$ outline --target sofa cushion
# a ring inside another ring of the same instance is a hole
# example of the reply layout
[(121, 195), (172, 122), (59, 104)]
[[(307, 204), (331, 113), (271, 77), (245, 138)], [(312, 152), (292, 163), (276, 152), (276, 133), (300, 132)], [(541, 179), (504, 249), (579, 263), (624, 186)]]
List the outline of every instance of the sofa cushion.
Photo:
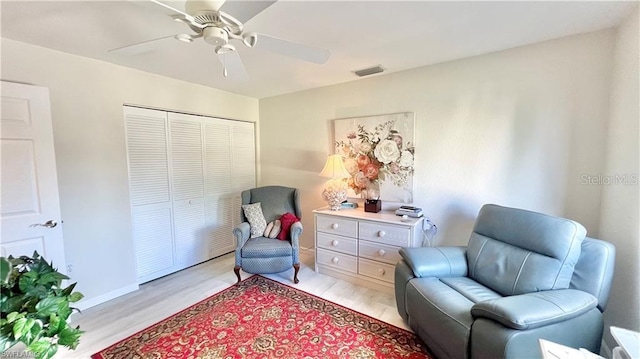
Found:
[(495, 205), (484, 205), (480, 211), (467, 247), (467, 257), (469, 268), (469, 277), (503, 295), (514, 295), (544, 290), (568, 288), (571, 280), (575, 265), (580, 255), (581, 245), (586, 233), (585, 227), (573, 221), (524, 210), (502, 207)]
[(467, 277), (449, 277), (447, 278), (440, 278), (440, 281), (447, 285), (474, 303), (501, 298), (503, 296), (499, 294), (483, 285), (478, 283), (472, 279)]
[(266, 258), (284, 256), (292, 256), (292, 247), (290, 243), (286, 241), (281, 241), (276, 238), (271, 238), (259, 237), (249, 239), (241, 249), (241, 254), (243, 258)]

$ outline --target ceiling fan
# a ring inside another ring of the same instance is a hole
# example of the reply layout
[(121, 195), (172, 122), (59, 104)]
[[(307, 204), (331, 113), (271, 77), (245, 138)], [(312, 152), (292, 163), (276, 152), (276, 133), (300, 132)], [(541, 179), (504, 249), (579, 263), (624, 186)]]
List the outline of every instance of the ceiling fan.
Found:
[[(158, 0), (149, 0), (142, 3), (137, 0), (137, 4), (163, 11), (172, 18), (187, 25), (193, 33), (182, 33), (146, 41), (109, 50), (109, 52), (127, 55), (139, 54), (152, 48), (154, 44), (160, 41), (172, 38), (189, 43), (200, 38), (212, 46), (223, 66), (223, 74), (226, 78), (230, 73), (237, 78), (247, 78), (246, 71), (242, 62), (232, 41), (239, 42), (250, 48), (255, 47), (271, 51), (317, 64), (322, 64), (326, 62), (330, 55), (329, 51), (254, 32), (245, 32), (243, 24), (273, 4), (276, 0), (263, 1), (187, 0), (184, 12)], [(232, 11), (238, 15), (234, 17), (220, 9)]]

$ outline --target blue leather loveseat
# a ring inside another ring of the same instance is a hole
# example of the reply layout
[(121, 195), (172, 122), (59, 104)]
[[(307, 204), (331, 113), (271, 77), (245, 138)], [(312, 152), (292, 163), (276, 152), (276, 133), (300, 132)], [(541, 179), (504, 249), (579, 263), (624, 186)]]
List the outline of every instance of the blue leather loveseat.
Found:
[(438, 358), (540, 358), (539, 339), (543, 338), (557, 343), (598, 353), (603, 331), (603, 314), (612, 283), (615, 249), (610, 243), (585, 237), (586, 231), (583, 226), (573, 221), (524, 210), (485, 204), (480, 211), (467, 247), (443, 247), (403, 248), (400, 252), (402, 259), (395, 267), (395, 293), (399, 313)]

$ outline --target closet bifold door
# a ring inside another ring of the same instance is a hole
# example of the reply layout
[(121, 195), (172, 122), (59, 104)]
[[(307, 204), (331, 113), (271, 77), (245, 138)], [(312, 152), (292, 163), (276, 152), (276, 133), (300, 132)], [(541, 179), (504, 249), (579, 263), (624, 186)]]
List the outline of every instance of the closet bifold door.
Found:
[(206, 241), (204, 185), (204, 170), (203, 166), (204, 156), (202, 117), (198, 116), (173, 113), (168, 114), (170, 133), (170, 149), (172, 164), (171, 172), (173, 195), (175, 250), (178, 269), (182, 269), (209, 259), (208, 246)]
[(124, 106), (124, 111), (129, 174), (131, 211), (132, 215), (132, 235), (135, 246), (138, 282), (143, 283), (175, 271), (175, 263), (173, 237), (173, 216), (170, 185), (170, 160), (168, 150), (168, 137), (167, 112), (144, 109)]
[(221, 255), (234, 252), (236, 244), (232, 232), (233, 227), (240, 222), (240, 194), (242, 190), (253, 188), (256, 184), (254, 124), (224, 119), (124, 106), (133, 231), (136, 253), (138, 282), (143, 283)]
[(219, 119), (209, 118), (204, 123), (205, 151), (205, 214), (207, 230), (207, 240), (209, 248), (209, 254), (211, 258), (231, 252), (235, 249), (235, 240), (232, 234), (234, 214), (233, 201), (234, 197), (231, 172), (232, 164), (231, 130), (230, 121)]
[(233, 122), (231, 125), (231, 145), (233, 149), (231, 162), (232, 166), (231, 172), (233, 177), (233, 187), (232, 192), (234, 195), (231, 202), (233, 209), (232, 225), (234, 226), (240, 223), (241, 199), (240, 195), (242, 191), (256, 187), (256, 174), (255, 143), (255, 127), (253, 123), (241, 122)]

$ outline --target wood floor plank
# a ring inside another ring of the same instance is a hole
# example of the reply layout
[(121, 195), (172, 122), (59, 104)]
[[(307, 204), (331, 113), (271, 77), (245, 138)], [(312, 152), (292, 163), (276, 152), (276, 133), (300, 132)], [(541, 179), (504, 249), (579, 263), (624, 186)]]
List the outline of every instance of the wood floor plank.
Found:
[[(82, 336), (80, 346), (74, 351), (60, 350), (55, 358), (88, 358), (93, 354), (167, 317), (233, 285), (237, 280), (232, 270), (234, 263), (234, 254), (229, 254), (142, 285), (139, 290), (91, 308), (72, 316), (72, 326), (79, 325), (86, 333)], [(313, 251), (300, 251), (301, 268), (298, 276), (301, 282), (296, 285), (292, 283), (293, 269), (282, 273), (265, 275), (267, 277), (405, 329), (409, 329), (397, 313), (394, 296), (318, 273), (313, 271), (314, 264)], [(241, 272), (243, 280), (251, 275)]]

